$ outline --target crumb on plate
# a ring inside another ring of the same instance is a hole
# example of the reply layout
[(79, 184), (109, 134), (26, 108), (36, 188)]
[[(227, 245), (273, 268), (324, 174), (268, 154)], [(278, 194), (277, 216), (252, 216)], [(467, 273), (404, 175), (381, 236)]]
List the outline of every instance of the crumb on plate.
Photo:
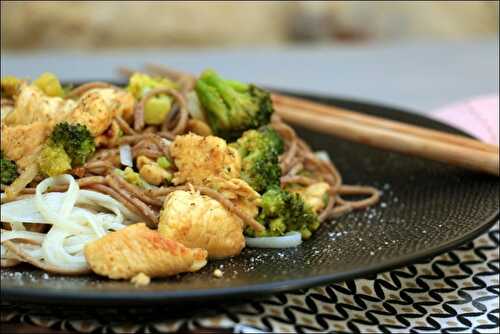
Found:
[(219, 269), (215, 269), (213, 273), (213, 276), (217, 278), (222, 278), (223, 274), (223, 272)]
[(142, 273), (140, 273), (136, 275), (131, 279), (131, 283), (133, 283), (136, 287), (141, 286), (145, 286), (149, 285), (151, 280), (150, 277), (145, 274), (141, 272)]

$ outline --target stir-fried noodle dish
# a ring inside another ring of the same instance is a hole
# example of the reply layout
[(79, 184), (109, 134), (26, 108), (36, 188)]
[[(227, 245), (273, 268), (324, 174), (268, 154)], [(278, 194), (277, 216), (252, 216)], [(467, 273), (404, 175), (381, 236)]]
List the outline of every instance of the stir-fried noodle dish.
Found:
[(63, 86), (54, 74), (44, 73), (34, 81), (8, 76), (1, 80), (1, 258), (2, 268), (28, 263), (50, 273), (73, 275), (93, 273), (113, 279), (130, 279), (138, 284), (147, 284), (150, 278), (199, 271), (209, 260), (237, 256), (246, 247), (275, 248), (295, 247), (311, 238), (321, 225), (353, 210), (365, 208), (378, 202), (379, 192), (372, 187), (344, 185), (340, 174), (326, 152), (315, 152), (274, 111), (271, 93), (259, 87), (222, 77), (213, 70), (205, 70), (199, 77), (152, 65), (144, 72), (122, 71), (128, 78), (128, 84), (122, 87), (103, 82), (92, 82), (77, 87)]

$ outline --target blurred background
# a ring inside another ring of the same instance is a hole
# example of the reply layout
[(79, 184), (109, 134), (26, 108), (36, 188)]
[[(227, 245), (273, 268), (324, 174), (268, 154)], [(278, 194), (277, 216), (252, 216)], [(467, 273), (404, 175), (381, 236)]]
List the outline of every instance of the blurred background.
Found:
[(97, 49), (132, 48), (188, 48), (285, 45), (303, 43), (319, 43), (323, 44), (376, 42), (381, 41), (430, 39), (437, 40), (463, 40), (498, 35), (499, 17), (499, 1), (419, 1), (412, 2), (396, 1), (354, 1), (238, 2), (190, 1), (172, 2), (135, 1), (121, 2), (39, 1), (2, 1), (1, 8), (1, 51), (63, 48), (91, 50)]
[(285, 2), (191, 1), (1, 1), (1, 73), (33, 78), (45, 71), (55, 72), (63, 81), (120, 80), (117, 68), (124, 66), (138, 70), (146, 63), (158, 63), (198, 74), (207, 67), (215, 68), (225, 76), (270, 87), (277, 87), (288, 90), (369, 100), (426, 111), (457, 101), (484, 94), (499, 94), (499, 1), (291, 1)]

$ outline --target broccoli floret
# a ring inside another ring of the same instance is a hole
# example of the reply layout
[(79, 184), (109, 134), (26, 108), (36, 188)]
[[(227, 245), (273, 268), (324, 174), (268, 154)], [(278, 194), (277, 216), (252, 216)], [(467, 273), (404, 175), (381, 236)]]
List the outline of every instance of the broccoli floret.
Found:
[(249, 130), (245, 132), (241, 138), (231, 145), (238, 150), (242, 161), (241, 172), (241, 178), (247, 182), (254, 190), (260, 193), (265, 192), (268, 188), (280, 185), (281, 170), (279, 164), (279, 156), (283, 151), (283, 141), (277, 132), (268, 126), (264, 126), (257, 130)]
[(42, 90), (47, 96), (54, 97), (62, 97), (66, 94), (57, 76), (52, 73), (44, 73), (38, 77), (33, 83), (36, 86)]
[(256, 219), (267, 228), (264, 232), (255, 233), (252, 229), (247, 228), (246, 233), (253, 236), (279, 236), (291, 231), (299, 231), (302, 235), (302, 239), (308, 239), (312, 234), (321, 225), (318, 217), (311, 207), (307, 205), (299, 194), (289, 192), (278, 187), (274, 187), (263, 193), (260, 212)]
[(127, 166), (123, 172), (123, 176), (126, 181), (137, 186), (142, 187), (144, 186), (144, 182), (145, 182), (142, 178), (139, 173), (135, 172), (132, 168), (128, 167)]
[(256, 129), (269, 123), (273, 110), (272, 101), (268, 92), (253, 85), (249, 85), (231, 80), (226, 80), (222, 78), (213, 70), (206, 70), (196, 82), (195, 90), (204, 109), (209, 124), (215, 134), (228, 140), (233, 140), (241, 136), (244, 131), (251, 129)]
[(49, 142), (41, 151), (39, 157), (38, 164), (41, 172), (45, 175), (51, 177), (64, 174), (71, 169), (71, 159), (65, 151), (63, 146), (59, 144), (54, 144), (53, 142)]
[[(166, 78), (161, 78), (151, 77), (142, 73), (135, 73), (130, 78), (127, 90), (138, 100), (142, 99), (150, 90), (160, 88), (168, 88), (175, 89), (177, 88), (176, 84)], [(159, 95), (152, 98), (147, 101), (144, 107), (144, 120), (147, 125), (158, 125), (162, 124), (172, 108), (172, 99), (169, 95)]]
[(0, 151), (0, 183), (4, 185), (9, 185), (18, 177), (17, 168), (17, 167), (14, 161), (9, 160), (3, 156), (3, 152), (1, 151)]
[(167, 170), (173, 166), (172, 160), (171, 162), (167, 157), (163, 156), (162, 156), (158, 158), (157, 158), (156, 162), (161, 168)]
[(131, 167), (127, 167), (123, 170), (117, 169), (114, 170), (116, 174), (120, 176), (125, 179), (125, 181), (134, 185), (138, 187), (146, 189), (150, 187), (148, 183), (143, 179), (139, 173), (134, 171)]
[(56, 125), (49, 139), (41, 150), (38, 160), (38, 164), (41, 172), (47, 176), (55, 176), (63, 174), (69, 171), (73, 167), (83, 165), (95, 150), (95, 141), (88, 129), (84, 125), (78, 124), (69, 124), (64, 122)]
[(161, 95), (152, 98), (147, 101), (144, 107), (144, 120), (145, 124), (152, 125), (161, 125), (165, 120), (167, 116), (170, 112), (172, 108), (172, 100), (169, 96)]
[(56, 125), (51, 135), (50, 140), (53, 144), (62, 146), (67, 154), (71, 159), (71, 166), (79, 166), (83, 165), (95, 150), (95, 141), (87, 127), (80, 124), (71, 124), (64, 122)]
[(160, 77), (152, 77), (142, 73), (134, 73), (129, 80), (129, 84), (127, 89), (136, 99), (140, 99), (150, 91), (150, 90), (160, 88), (169, 88), (176, 89), (177, 87), (175, 83), (166, 78)]

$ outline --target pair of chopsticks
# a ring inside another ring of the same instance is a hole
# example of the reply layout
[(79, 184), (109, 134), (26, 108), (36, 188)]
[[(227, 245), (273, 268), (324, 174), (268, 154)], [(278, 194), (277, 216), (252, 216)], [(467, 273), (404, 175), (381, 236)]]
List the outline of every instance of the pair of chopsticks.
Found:
[(378, 117), (371, 116), (331, 106), (324, 105), (293, 97), (276, 94), (272, 94), (273, 103), (276, 111), (285, 121), (342, 138), (351, 141), (386, 150), (428, 159), (491, 174), (500, 177), (499, 156), (499, 147), (462, 136), (451, 134)]

